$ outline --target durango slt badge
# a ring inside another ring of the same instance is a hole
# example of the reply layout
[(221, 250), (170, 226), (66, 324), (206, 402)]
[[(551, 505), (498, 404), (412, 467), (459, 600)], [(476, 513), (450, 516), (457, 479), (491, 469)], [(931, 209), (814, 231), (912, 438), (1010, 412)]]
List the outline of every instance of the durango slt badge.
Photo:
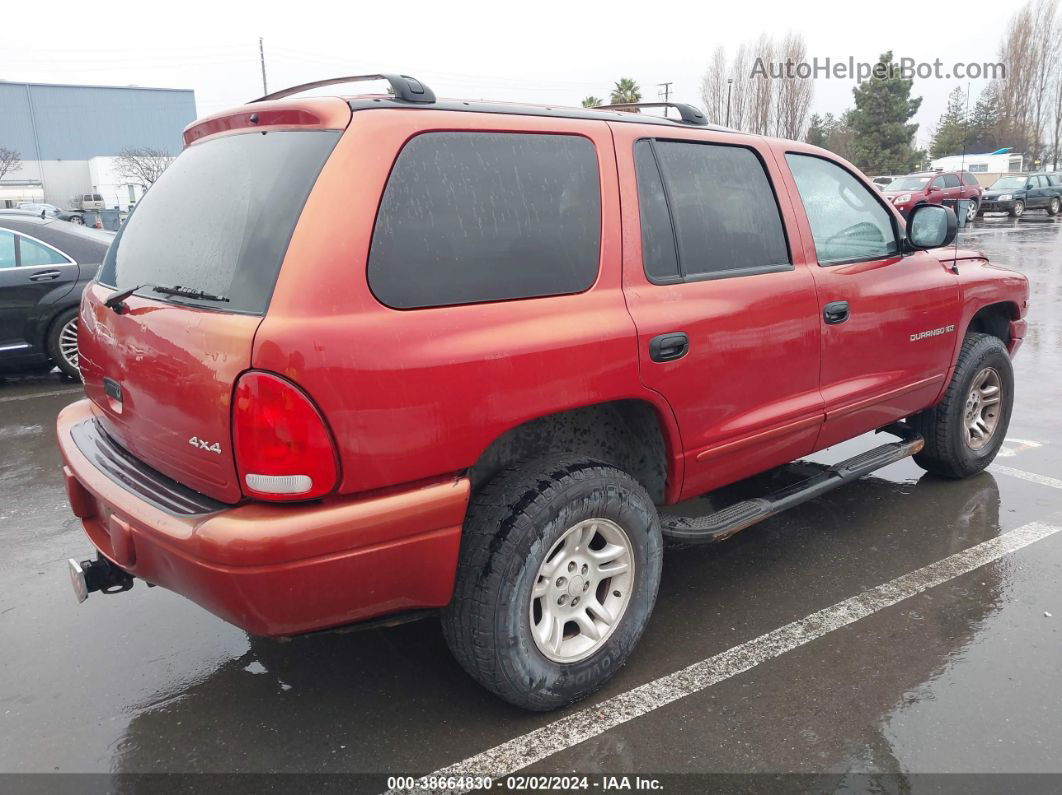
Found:
[(953, 323), (946, 326), (920, 332), (910, 335), (910, 341), (914, 342), (922, 339), (934, 337), (944, 334), (954, 332), (956, 327)]

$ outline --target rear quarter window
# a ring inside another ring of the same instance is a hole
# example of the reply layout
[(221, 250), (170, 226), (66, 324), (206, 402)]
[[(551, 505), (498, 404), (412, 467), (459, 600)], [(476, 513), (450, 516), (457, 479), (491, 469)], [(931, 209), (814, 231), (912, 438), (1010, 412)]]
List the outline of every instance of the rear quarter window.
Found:
[(588, 139), (573, 135), (477, 132), (429, 132), (411, 139), (399, 153), (381, 200), (369, 253), (368, 280), (375, 297), (389, 307), (404, 309), (486, 302), (576, 293), (588, 289), (598, 277), (601, 216), (600, 181), (595, 147)]

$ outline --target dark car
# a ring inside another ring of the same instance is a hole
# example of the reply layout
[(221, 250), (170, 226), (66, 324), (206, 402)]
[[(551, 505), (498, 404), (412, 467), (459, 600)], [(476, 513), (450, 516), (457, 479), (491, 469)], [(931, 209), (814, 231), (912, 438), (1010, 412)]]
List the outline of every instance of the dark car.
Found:
[(1027, 210), (1042, 209), (1052, 216), (1057, 215), (1062, 207), (1062, 177), (1056, 174), (1032, 173), (1004, 176), (998, 179), (985, 191), (979, 214), (987, 212), (1005, 212), (1016, 218), (1021, 217)]
[(77, 227), (53, 218), (42, 218), (32, 213), (10, 211), (0, 213), (0, 371), (22, 370), (55, 365), (68, 377), (79, 378), (77, 351), (77, 314), (83, 288), (93, 279), (113, 237), (112, 233)]
[(914, 207), (924, 204), (946, 204), (954, 207), (957, 200), (968, 200), (967, 220), (972, 220), (978, 213), (982, 198), (982, 189), (975, 176), (967, 171), (950, 171), (916, 173), (896, 178), (883, 188), (884, 195), (905, 217), (909, 217), (911, 211)]

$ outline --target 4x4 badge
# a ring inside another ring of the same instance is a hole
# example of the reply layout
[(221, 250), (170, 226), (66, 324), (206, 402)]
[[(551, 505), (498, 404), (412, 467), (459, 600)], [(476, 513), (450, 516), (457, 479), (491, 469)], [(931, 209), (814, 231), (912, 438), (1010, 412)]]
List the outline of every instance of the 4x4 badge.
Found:
[(221, 450), (220, 443), (216, 442), (212, 444), (207, 441), (194, 436), (187, 440), (189, 444), (200, 449), (221, 455)]

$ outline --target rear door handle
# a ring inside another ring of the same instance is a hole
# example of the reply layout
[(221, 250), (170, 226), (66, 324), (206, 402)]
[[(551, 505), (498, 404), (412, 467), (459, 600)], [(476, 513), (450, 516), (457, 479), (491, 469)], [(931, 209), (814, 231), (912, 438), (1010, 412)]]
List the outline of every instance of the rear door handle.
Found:
[(36, 272), (29, 276), (29, 280), (36, 282), (57, 279), (61, 274), (61, 272), (57, 270), (48, 270)]
[(848, 320), (850, 315), (849, 305), (847, 301), (835, 301), (825, 305), (823, 312), (824, 321), (828, 324), (837, 324), (842, 323)]
[(687, 334), (683, 332), (672, 332), (659, 335), (650, 340), (649, 347), (650, 359), (655, 362), (663, 362), (676, 360), (685, 356), (689, 349), (689, 339)]

